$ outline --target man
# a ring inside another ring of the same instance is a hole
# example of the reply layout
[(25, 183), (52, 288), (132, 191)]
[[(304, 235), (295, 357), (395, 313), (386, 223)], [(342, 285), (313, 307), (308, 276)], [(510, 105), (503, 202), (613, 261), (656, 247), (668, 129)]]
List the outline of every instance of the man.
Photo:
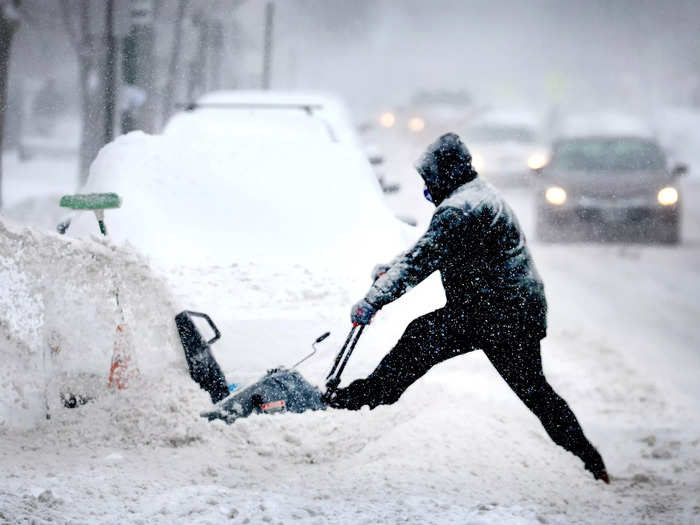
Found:
[(553, 390), (544, 377), (540, 352), (540, 340), (546, 336), (546, 303), (543, 286), (515, 215), (496, 190), (480, 178), (471, 165), (471, 154), (456, 134), (441, 135), (429, 148), (415, 166), (425, 183), (426, 197), (437, 206), (429, 228), (413, 247), (386, 265), (378, 265), (373, 272), (374, 283), (365, 297), (352, 308), (351, 319), (354, 324), (368, 325), (375, 313), (436, 271), (440, 271), (447, 299), (446, 305), (411, 322), (396, 345), (369, 376), (334, 392), (328, 401), (332, 407), (356, 410), (367, 404), (370, 408), (396, 402), (405, 390), (438, 362), (481, 348), (513, 391), (538, 418), (553, 441), (579, 457), (594, 477), (608, 483), (609, 479), (601, 456), (585, 436), (575, 416), (565, 401)]

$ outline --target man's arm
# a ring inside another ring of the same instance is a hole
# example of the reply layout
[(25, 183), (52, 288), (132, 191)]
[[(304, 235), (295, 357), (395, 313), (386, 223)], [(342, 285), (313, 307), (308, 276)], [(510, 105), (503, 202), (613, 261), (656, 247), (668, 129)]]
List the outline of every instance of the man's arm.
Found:
[(379, 277), (371, 287), (365, 298), (368, 303), (377, 309), (397, 299), (441, 267), (454, 237), (465, 231), (461, 226), (466, 220), (466, 215), (460, 208), (446, 207), (437, 210), (433, 216), (428, 229), (421, 237), (412, 248), (408, 250), (392, 261), (391, 266), (388, 271)]

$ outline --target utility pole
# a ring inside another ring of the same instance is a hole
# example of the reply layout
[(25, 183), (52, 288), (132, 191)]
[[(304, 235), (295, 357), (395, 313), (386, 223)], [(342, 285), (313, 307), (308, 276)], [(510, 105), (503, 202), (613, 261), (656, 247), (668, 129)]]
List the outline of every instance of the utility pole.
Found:
[(271, 66), (273, 46), (273, 35), (274, 13), (275, 5), (271, 2), (266, 3), (265, 16), (264, 50), (263, 63), (262, 87), (266, 90), (270, 89), (271, 77)]
[(114, 0), (106, 0), (105, 26), (104, 30), (105, 34), (106, 56), (104, 72), (104, 105), (105, 113), (103, 139), (103, 144), (107, 144), (113, 140), (114, 136), (115, 109), (116, 95), (116, 40), (114, 34)]

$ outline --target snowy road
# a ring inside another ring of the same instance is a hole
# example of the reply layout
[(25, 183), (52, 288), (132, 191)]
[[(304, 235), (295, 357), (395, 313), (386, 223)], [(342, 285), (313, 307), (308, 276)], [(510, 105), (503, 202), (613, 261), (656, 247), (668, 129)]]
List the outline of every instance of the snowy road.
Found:
[[(338, 411), (250, 418), (229, 426), (207, 422), (196, 416), (209, 402), (184, 372), (171, 369), (118, 394), (106, 394), (78, 410), (59, 410), (51, 420), (26, 431), (0, 426), (0, 523), (441, 523), (700, 523), (700, 388), (697, 377), (700, 366), (700, 186), (687, 183), (684, 243), (677, 247), (580, 244), (532, 246), (546, 284), (550, 307), (550, 334), (543, 344), (545, 370), (556, 389), (572, 404), (586, 432), (606, 459), (613, 480), (610, 487), (591, 479), (577, 459), (552, 444), (537, 421), (510, 392), (480, 353), (459, 357), (432, 370), (395, 405), (357, 413)], [(331, 277), (295, 267), (273, 274), (265, 266), (235, 266), (227, 268), (180, 269), (168, 276), (180, 304), (209, 310), (224, 327), (224, 338), (216, 350), (228, 372), (246, 374), (292, 360), (319, 332), (332, 327), (333, 339), (302, 372), (318, 382), (346, 328), (347, 309), (355, 297), (332, 285)], [(349, 379), (369, 371), (415, 313), (439, 303), (439, 298), (418, 288), (397, 305), (382, 312), (357, 350), (344, 378)], [(532, 221), (528, 192), (519, 190), (507, 194), (528, 230)], [(301, 304), (316, 319), (298, 319)], [(367, 283), (351, 283), (351, 289), (361, 289)]]
[[(700, 369), (700, 334), (696, 321), (700, 318), (700, 191), (700, 184), (691, 182), (684, 185), (685, 193), (683, 243), (676, 247), (628, 244), (602, 245), (590, 243), (555, 245), (533, 244), (533, 249), (545, 281), (553, 315), (567, 311), (566, 317), (570, 324), (574, 324), (623, 352), (653, 380), (655, 376), (661, 377), (660, 384), (687, 394), (696, 403), (700, 402), (700, 384), (697, 380), (697, 373)], [(528, 232), (533, 230), (533, 208), (528, 193), (523, 191), (508, 196)], [(557, 325), (556, 317), (552, 321), (553, 327)]]

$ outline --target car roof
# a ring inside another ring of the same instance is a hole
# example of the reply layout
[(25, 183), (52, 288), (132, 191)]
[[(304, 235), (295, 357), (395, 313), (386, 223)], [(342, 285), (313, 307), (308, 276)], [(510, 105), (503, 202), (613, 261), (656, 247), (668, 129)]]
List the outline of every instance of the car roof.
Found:
[(265, 90), (223, 90), (208, 93), (185, 105), (185, 110), (191, 114), (209, 114), (240, 110), (244, 110), (248, 112), (265, 112), (270, 111), (280, 115), (294, 115), (297, 111), (301, 115), (305, 114), (314, 117), (323, 123), (328, 134), (332, 140), (359, 146), (359, 141), (347, 109), (342, 100), (332, 94), (321, 92), (308, 92)]
[(642, 135), (628, 134), (614, 134), (610, 133), (606, 134), (597, 133), (597, 134), (567, 136), (561, 136), (555, 139), (553, 143), (555, 147), (559, 144), (582, 141), (595, 140), (636, 140), (641, 141), (658, 146), (660, 149), (661, 146), (655, 137)]
[(510, 109), (506, 108), (494, 109), (478, 114), (470, 124), (470, 126), (490, 126), (525, 127), (537, 130), (541, 125), (541, 120), (535, 112), (526, 109), (516, 108)]

